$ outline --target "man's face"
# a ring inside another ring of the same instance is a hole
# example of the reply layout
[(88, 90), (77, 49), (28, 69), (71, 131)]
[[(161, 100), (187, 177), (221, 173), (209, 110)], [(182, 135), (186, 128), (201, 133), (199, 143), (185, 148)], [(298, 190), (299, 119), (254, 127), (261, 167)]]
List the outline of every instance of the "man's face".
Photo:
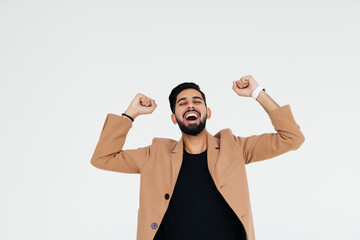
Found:
[(178, 123), (180, 130), (184, 133), (190, 135), (196, 135), (202, 131), (205, 127), (207, 118), (210, 118), (211, 113), (210, 109), (205, 106), (205, 103), (201, 95), (201, 93), (194, 89), (186, 89), (180, 92), (177, 97), (175, 105), (175, 114), (172, 114), (172, 119), (174, 123)]

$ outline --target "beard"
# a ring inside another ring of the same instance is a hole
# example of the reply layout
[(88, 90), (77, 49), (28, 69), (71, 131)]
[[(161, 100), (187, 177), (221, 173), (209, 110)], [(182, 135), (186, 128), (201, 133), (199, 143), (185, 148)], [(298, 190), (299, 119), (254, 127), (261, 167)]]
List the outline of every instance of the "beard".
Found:
[(181, 131), (186, 134), (195, 136), (199, 134), (205, 127), (206, 125), (207, 115), (206, 113), (204, 121), (201, 121), (201, 117), (200, 119), (200, 123), (196, 124), (191, 124), (187, 126), (186, 127), (185, 123), (186, 119), (184, 122), (182, 122), (175, 116), (177, 120), (177, 122)]

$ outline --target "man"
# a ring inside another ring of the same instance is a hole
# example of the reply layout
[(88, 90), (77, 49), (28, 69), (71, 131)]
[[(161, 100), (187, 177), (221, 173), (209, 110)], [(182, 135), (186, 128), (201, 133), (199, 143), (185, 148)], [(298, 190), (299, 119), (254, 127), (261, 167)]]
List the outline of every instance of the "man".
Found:
[(213, 136), (206, 129), (206, 120), (211, 117), (211, 110), (207, 107), (205, 95), (195, 83), (183, 83), (174, 88), (169, 97), (170, 105), (172, 112), (171, 119), (174, 124), (178, 124), (182, 134), (180, 141), (164, 138), (153, 138), (151, 145), (135, 149), (122, 150), (128, 132), (132, 125), (135, 118), (141, 115), (152, 113), (157, 106), (154, 100), (142, 94), (137, 94), (123, 115), (108, 114), (91, 160), (92, 165), (101, 169), (126, 173), (140, 173), (140, 205), (138, 211), (137, 240), (191, 240), (195, 239), (218, 240), (254, 240), (255, 236), (245, 166), (247, 164), (271, 158), (300, 147), (305, 139), (293, 116), (289, 105), (279, 106), (254, 79), (250, 74), (233, 82), (233, 89), (239, 96), (252, 97), (259, 102), (268, 114), (277, 133), (267, 133), (245, 137), (233, 135), (230, 129), (223, 129)]

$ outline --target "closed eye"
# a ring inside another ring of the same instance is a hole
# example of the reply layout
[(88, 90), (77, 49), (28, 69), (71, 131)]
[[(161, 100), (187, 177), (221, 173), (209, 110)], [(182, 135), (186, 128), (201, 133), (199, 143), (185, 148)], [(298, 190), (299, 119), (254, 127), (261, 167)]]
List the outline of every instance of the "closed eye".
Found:
[[(195, 101), (195, 103), (201, 103), (201, 101)], [(180, 105), (184, 105), (186, 103), (180, 103), (182, 104), (178, 104)]]

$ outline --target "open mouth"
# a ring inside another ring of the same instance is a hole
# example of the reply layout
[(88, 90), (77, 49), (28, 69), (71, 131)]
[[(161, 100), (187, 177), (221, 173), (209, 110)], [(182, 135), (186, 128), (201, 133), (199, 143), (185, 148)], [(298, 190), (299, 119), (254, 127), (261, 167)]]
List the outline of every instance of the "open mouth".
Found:
[(199, 118), (198, 114), (194, 112), (192, 112), (188, 113), (185, 117), (186, 121), (190, 122), (194, 122)]

